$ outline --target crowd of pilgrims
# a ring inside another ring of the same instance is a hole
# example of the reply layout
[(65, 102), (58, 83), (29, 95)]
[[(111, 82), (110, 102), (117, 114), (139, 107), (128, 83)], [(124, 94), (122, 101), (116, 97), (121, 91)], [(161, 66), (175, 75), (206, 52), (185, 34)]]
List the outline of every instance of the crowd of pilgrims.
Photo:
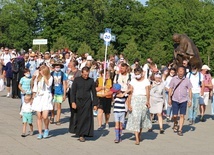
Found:
[[(173, 120), (172, 106), (168, 104), (168, 94), (170, 82), (177, 72), (170, 63), (165, 66), (161, 66), (159, 70), (157, 66), (153, 61), (152, 58), (148, 58), (142, 65), (137, 57), (133, 62), (128, 61), (123, 54), (117, 55), (109, 55), (106, 62), (101, 59), (95, 59), (87, 53), (80, 55), (74, 53), (68, 49), (46, 52), (42, 53), (38, 51), (33, 51), (30, 49), (26, 52), (24, 51), (18, 52), (14, 49), (5, 48), (1, 48), (0, 54), (1, 60), (1, 79), (6, 87), (7, 94), (6, 97), (21, 98), (20, 114), (23, 120), (23, 126), (22, 137), (26, 137), (26, 128), (28, 123), (30, 127), (30, 135), (34, 134), (32, 118), (34, 110), (37, 116), (37, 125), (39, 133), (37, 139), (47, 138), (49, 135), (49, 123), (59, 125), (61, 124), (61, 105), (67, 98), (70, 107), (71, 115), (69, 127), (69, 132), (74, 133), (79, 137), (80, 142), (84, 142), (86, 136), (93, 136), (94, 128), (93, 121), (93, 117), (96, 116), (98, 121), (97, 131), (109, 130), (109, 121), (111, 112), (113, 111), (115, 124), (115, 143), (121, 142), (122, 138), (122, 130), (126, 129), (134, 132), (136, 139), (135, 145), (139, 145), (141, 140), (141, 133), (143, 128), (152, 133), (152, 122), (158, 120), (159, 126), (159, 133), (164, 135), (163, 118), (168, 122)], [(183, 66), (186, 73), (191, 72), (187, 65), (189, 61), (183, 61)], [(209, 89), (210, 93), (213, 89), (211, 76), (208, 77), (210, 81)], [(203, 112), (200, 111), (201, 121), (205, 121), (203, 116), (205, 112), (205, 107)], [(195, 118), (188, 117), (191, 125), (195, 123)], [(209, 74), (210, 68), (205, 64), (206, 74)], [(42, 123), (44, 123), (44, 131), (42, 128)], [(103, 123), (103, 115), (105, 120)]]

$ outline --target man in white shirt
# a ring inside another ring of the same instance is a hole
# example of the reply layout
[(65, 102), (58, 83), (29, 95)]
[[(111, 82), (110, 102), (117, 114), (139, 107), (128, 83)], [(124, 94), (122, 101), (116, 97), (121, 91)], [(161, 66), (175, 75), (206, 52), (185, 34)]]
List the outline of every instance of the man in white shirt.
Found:
[(191, 82), (193, 87), (192, 90), (192, 105), (189, 107), (188, 112), (189, 125), (191, 125), (195, 123), (195, 120), (197, 116), (198, 107), (199, 103), (199, 100), (200, 96), (203, 96), (203, 86), (204, 88), (203, 80), (204, 80), (203, 76), (199, 71), (198, 73), (198, 69), (196, 67), (192, 67), (192, 71), (187, 74), (186, 77), (190, 79), (190, 83)]
[(5, 46), (4, 52), (1, 57), (1, 62), (3, 66), (7, 66), (5, 65), (10, 61), (11, 57), (10, 52), (9, 54), (9, 49), (6, 47)]

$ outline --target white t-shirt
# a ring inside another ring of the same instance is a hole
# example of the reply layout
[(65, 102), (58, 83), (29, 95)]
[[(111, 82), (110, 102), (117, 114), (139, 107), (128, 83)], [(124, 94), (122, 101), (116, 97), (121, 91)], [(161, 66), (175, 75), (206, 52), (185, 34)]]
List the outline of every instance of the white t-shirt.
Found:
[(150, 83), (148, 79), (144, 79), (143, 81), (139, 81), (135, 79), (132, 79), (132, 81), (130, 83), (131, 86), (133, 86), (133, 95), (144, 95), (145, 97), (146, 93), (146, 87), (150, 85)]
[(169, 86), (170, 82), (173, 77), (169, 76), (168, 76), (165, 81), (164, 83), (166, 88), (169, 89), (170, 87)]
[[(196, 75), (195, 75), (189, 72), (186, 76), (186, 77), (190, 79), (190, 83), (191, 82), (193, 87), (192, 88), (192, 93), (200, 93), (201, 92), (201, 88), (199, 84), (199, 72), (198, 71)], [(200, 74), (201, 74), (200, 77), (200, 78), (201, 83), (204, 79), (203, 75), (201, 73)]]
[(7, 54), (2, 54), (1, 59), (3, 60), (5, 67), (7, 63), (10, 62), (11, 56), (9, 53)]
[(28, 112), (26, 113), (32, 112), (32, 105), (29, 103), (27, 103), (23, 102), (21, 110), (20, 115), (23, 115), (23, 112)]
[[(127, 75), (118, 74), (120, 75), (116, 75), (115, 74), (114, 83), (117, 83), (121, 85), (121, 91), (126, 91), (128, 88), (129, 82), (130, 84), (129, 77), (130, 76), (129, 73), (125, 74)], [(118, 80), (117, 77), (118, 76)]]
[[(145, 74), (144, 73), (145, 77), (146, 78), (147, 78), (147, 74), (149, 79), (152, 74), (152, 72), (148, 64), (146, 63), (145, 65), (144, 63), (143, 70)], [(157, 65), (155, 63), (155, 65), (157, 69)], [(148, 72), (149, 70), (149, 74)]]

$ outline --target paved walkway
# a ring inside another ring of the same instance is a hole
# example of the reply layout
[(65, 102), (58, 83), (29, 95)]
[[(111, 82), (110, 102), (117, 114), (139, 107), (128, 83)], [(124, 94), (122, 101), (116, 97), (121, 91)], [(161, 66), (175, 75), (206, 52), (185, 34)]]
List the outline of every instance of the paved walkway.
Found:
[[(36, 118), (34, 115), (34, 123), (35, 135), (23, 138), (21, 137), (22, 129), (22, 120), (19, 115), (20, 100), (3, 97), (2, 95), (7, 94), (4, 92), (0, 92), (0, 106), (1, 104), (0, 113), (0, 155), (17, 154), (32, 154), (30, 155), (39, 154), (48, 154), (55, 155), (59, 154), (92, 155), (97, 154), (108, 155), (112, 154), (121, 155), (135, 154), (136, 155), (154, 155), (161, 154), (169, 155), (167, 154), (180, 155), (180, 154), (187, 155), (197, 155), (201, 154), (212, 155), (214, 154), (214, 122), (209, 115), (206, 116), (207, 120), (203, 123), (199, 122), (193, 126), (189, 126), (187, 121), (185, 122), (184, 131), (184, 136), (180, 137), (172, 131), (170, 122), (169, 124), (164, 122), (164, 127), (166, 130), (164, 135), (159, 135), (158, 125), (154, 123), (154, 132), (149, 133), (144, 131), (142, 135), (143, 140), (139, 146), (134, 145), (134, 137), (132, 133), (125, 130), (124, 133), (122, 142), (118, 144), (114, 144), (114, 128), (113, 117), (111, 117), (110, 130), (97, 131), (95, 130), (95, 135), (93, 138), (88, 138), (85, 143), (80, 143), (74, 135), (68, 133), (68, 129), (69, 115), (70, 115), (67, 101), (63, 103), (62, 117), (62, 125), (58, 126), (54, 124), (50, 126), (50, 138), (47, 139), (37, 140), (37, 135)], [(207, 113), (210, 113), (210, 104), (207, 109)], [(95, 129), (97, 128), (97, 121), (95, 117)], [(29, 126), (26, 130), (29, 131)]]

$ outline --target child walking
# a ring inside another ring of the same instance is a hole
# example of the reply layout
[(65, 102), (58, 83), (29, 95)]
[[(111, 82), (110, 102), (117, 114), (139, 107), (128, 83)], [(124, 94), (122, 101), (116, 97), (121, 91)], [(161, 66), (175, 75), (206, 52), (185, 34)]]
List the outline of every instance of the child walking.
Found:
[(22, 118), (23, 124), (22, 134), (21, 137), (25, 137), (27, 136), (26, 133), (26, 129), (28, 123), (30, 127), (30, 134), (28, 135), (33, 135), (33, 127), (32, 123), (33, 121), (32, 106), (32, 100), (31, 95), (28, 94), (24, 96), (24, 102), (23, 102), (20, 114)]
[(125, 119), (126, 108), (125, 107), (126, 101), (128, 97), (129, 90), (128, 90), (123, 93), (121, 91), (121, 85), (116, 83), (115, 85), (114, 83), (112, 89), (111, 87), (111, 92), (113, 92), (114, 104), (114, 109), (113, 113), (114, 111), (115, 125), (115, 130), (116, 140), (115, 138), (114, 142), (117, 143), (121, 142), (121, 137), (123, 126)]
[(18, 86), (21, 92), (21, 104), (25, 103), (24, 102), (24, 97), (26, 94), (30, 94), (32, 93), (31, 90), (31, 79), (30, 70), (26, 68), (24, 70), (24, 77), (22, 77), (19, 83), (19, 86)]

